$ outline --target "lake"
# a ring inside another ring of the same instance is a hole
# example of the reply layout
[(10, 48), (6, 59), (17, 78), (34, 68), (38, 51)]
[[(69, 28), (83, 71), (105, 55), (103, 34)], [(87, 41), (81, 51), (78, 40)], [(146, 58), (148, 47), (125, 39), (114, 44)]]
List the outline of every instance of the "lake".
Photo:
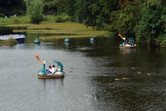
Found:
[[(20, 44), (13, 46), (0, 46), (0, 69), (1, 73), (0, 82), (1, 87), (0, 92), (0, 110), (3, 111), (162, 111), (166, 110), (166, 49), (152, 48), (145, 46), (139, 46), (135, 49), (120, 49), (119, 44), (123, 42), (119, 39), (111, 38), (97, 38), (96, 43), (90, 43), (89, 38), (75, 39), (71, 39), (71, 43), (64, 43), (63, 39), (59, 39), (52, 41), (43, 42), (39, 45), (33, 44), (33, 40), (39, 35), (32, 34), (28, 34), (24, 44)], [(46, 61), (46, 67), (53, 64), (54, 59), (62, 62), (64, 66), (65, 78), (63, 79), (38, 79), (37, 75), (38, 71), (42, 68), (42, 64), (35, 58), (35, 54), (39, 54), (40, 59)]]

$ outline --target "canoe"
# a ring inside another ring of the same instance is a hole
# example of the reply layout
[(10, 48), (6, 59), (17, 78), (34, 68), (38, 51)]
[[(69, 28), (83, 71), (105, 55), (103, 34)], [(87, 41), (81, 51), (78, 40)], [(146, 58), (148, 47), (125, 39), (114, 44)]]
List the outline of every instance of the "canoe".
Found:
[(65, 75), (64, 72), (58, 72), (54, 74), (50, 74), (44, 75), (39, 73), (38, 76), (39, 79), (60, 79), (64, 78)]

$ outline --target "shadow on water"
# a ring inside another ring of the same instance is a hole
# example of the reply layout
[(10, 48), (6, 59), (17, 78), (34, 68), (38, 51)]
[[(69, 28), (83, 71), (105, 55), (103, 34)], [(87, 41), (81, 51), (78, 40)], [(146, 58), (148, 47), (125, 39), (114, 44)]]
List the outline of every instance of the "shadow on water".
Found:
[(27, 29), (27, 27), (0, 27), (0, 35), (5, 35), (14, 34), (16, 34), (12, 31), (15, 30), (18, 29), (16, 30), (21, 29)]

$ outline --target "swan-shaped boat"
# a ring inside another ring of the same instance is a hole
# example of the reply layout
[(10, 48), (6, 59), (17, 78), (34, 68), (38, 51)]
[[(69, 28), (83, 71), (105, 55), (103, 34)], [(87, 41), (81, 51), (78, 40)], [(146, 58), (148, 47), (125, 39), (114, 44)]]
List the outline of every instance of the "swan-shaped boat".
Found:
[(43, 68), (39, 71), (38, 76), (38, 78), (43, 79), (60, 79), (65, 77), (65, 73), (63, 71), (63, 64), (59, 61), (54, 60), (53, 62), (57, 64), (59, 66), (59, 70), (58, 68), (56, 72), (52, 74), (49, 70), (45, 69), (45, 61), (40, 60), (38, 55), (37, 53), (36, 58), (43, 64)]
[(37, 37), (34, 41), (34, 44), (40, 44), (40, 41)]
[[(135, 48), (136, 48), (136, 44), (134, 43), (134, 39), (132, 38), (127, 38), (127, 39), (121, 36), (121, 34), (118, 35), (124, 40), (124, 42), (122, 44), (121, 43), (119, 47), (122, 49)], [(125, 41), (125, 40), (126, 40), (127, 41)]]

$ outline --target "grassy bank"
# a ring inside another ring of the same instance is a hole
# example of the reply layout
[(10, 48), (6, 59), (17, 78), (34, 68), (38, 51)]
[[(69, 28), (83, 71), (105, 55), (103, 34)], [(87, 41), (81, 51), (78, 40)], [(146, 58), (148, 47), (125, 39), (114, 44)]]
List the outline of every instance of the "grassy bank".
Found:
[(31, 24), (29, 19), (26, 17), (17, 17), (5, 18), (1, 18), (2, 21), (6, 21), (4, 23), (0, 22), (1, 25), (4, 25), (8, 27), (27, 27), (27, 29), (25, 30), (14, 30), (14, 32), (23, 33), (35, 33), (46, 34), (50, 34), (50, 36), (43, 36), (39, 37), (39, 39), (44, 40), (54, 39), (61, 38), (67, 38), (65, 37), (74, 38), (86, 37), (101, 36), (107, 37), (109, 36), (107, 32), (108, 31), (97, 31), (92, 29), (94, 28), (90, 27), (86, 27), (86, 25), (72, 22), (64, 22), (56, 23), (55, 20), (56, 19), (55, 16), (46, 16), (45, 19), (46, 17), (45, 21), (43, 21), (39, 24)]
[(0, 40), (0, 45), (13, 45), (17, 44), (17, 41), (11, 38), (7, 40), (2, 41), (4, 40)]

